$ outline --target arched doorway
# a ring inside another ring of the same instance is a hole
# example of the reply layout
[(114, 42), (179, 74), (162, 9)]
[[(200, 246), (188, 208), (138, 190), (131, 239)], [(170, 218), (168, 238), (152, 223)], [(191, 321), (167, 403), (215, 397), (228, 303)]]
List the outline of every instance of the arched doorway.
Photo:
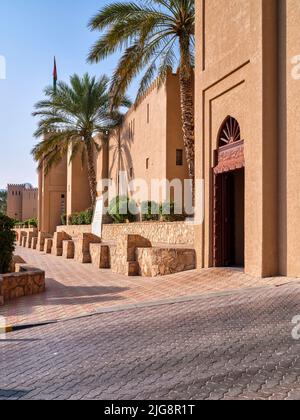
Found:
[(218, 138), (218, 148), (215, 152), (215, 163), (213, 171), (214, 181), (213, 231), (213, 258), (215, 267), (244, 266), (244, 244), (245, 240), (244, 235), (245, 191), (245, 171), (244, 142), (241, 137), (240, 125), (237, 120), (230, 116), (225, 121), (221, 127)]

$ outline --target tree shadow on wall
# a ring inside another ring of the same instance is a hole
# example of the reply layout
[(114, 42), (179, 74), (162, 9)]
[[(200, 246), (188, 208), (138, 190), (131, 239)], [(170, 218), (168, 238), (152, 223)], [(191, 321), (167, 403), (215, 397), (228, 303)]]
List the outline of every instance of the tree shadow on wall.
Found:
[(113, 139), (113, 144), (109, 144), (109, 150), (113, 152), (112, 156), (112, 160), (109, 166), (109, 172), (111, 176), (115, 167), (116, 169), (115, 171), (117, 175), (120, 172), (126, 172), (128, 180), (135, 178), (135, 175), (131, 151), (131, 146), (134, 142), (134, 135), (130, 134), (130, 130), (127, 126), (125, 132), (121, 132), (116, 128)]

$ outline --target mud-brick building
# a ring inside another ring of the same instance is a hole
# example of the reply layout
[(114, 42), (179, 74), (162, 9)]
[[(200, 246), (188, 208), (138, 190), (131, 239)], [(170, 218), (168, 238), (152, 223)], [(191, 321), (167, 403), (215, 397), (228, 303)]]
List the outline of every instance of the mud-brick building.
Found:
[(29, 184), (9, 184), (7, 187), (7, 215), (12, 218), (22, 222), (30, 219), (37, 218), (38, 214), (38, 189), (33, 187)]
[[(205, 182), (205, 223), (195, 226), (195, 240), (197, 251), (198, 267), (244, 265), (246, 273), (258, 276), (286, 275), (300, 277), (300, 64), (300, 0), (196, 0), (196, 82), (196, 176)], [(198, 214), (203, 210), (198, 208)]]

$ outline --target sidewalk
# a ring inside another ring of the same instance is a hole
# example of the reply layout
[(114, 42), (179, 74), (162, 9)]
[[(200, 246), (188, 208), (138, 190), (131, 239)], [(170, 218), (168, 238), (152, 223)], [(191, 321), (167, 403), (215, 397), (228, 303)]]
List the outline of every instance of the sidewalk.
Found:
[(283, 278), (257, 279), (244, 274), (240, 270), (226, 269), (214, 269), (186, 272), (160, 278), (127, 277), (120, 275), (114, 274), (109, 270), (99, 270), (89, 264), (85, 265), (69, 260), (40, 253), (36, 251), (18, 247), (15, 254), (21, 256), (29, 264), (40, 268), (46, 271), (46, 293), (30, 297), (25, 297), (10, 302), (0, 309), (0, 316), (5, 317), (8, 325), (28, 324), (70, 318), (94, 313), (98, 311), (117, 308), (122, 306), (153, 303), (160, 301), (217, 293), (221, 293), (245, 289), (254, 287), (277, 286), (300, 280)]

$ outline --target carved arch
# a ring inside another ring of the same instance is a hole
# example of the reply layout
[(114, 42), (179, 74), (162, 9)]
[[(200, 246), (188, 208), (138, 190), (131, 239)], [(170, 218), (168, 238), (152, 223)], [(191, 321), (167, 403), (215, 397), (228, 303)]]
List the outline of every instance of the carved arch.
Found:
[(230, 116), (228, 116), (223, 123), (220, 129), (218, 139), (218, 147), (223, 147), (229, 144), (231, 144), (241, 140), (241, 133), (240, 126), (238, 122), (234, 117)]
[(244, 149), (244, 140), (242, 140), (241, 135), (240, 125), (236, 119), (232, 116), (228, 116), (224, 121), (220, 129), (218, 134), (217, 145), (217, 149), (215, 152), (214, 173), (217, 174), (223, 173), (243, 168), (245, 166)]

